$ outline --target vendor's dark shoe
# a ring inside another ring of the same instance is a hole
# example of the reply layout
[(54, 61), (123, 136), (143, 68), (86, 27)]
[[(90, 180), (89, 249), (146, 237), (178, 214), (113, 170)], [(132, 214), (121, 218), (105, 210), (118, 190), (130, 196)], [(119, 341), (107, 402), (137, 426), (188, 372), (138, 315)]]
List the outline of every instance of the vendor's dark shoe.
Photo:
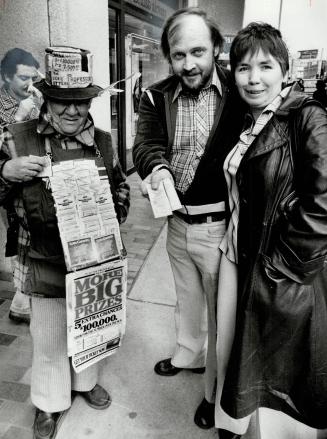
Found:
[(227, 430), (222, 429), (218, 429), (218, 435), (219, 439), (241, 439), (241, 435), (236, 434)]
[(54, 439), (56, 435), (59, 422), (61, 419), (64, 412), (59, 412), (53, 413), (45, 412), (39, 409), (36, 409), (36, 413), (33, 428), (33, 439)]
[(200, 368), (182, 368), (176, 367), (171, 364), (171, 358), (170, 358), (159, 361), (156, 365), (155, 364), (154, 370), (158, 375), (165, 376), (174, 376), (181, 372), (182, 370), (186, 370), (190, 371), (194, 373), (200, 374), (204, 373), (205, 369), (204, 367)]
[(209, 429), (213, 427), (214, 427), (215, 423), (214, 417), (215, 409), (215, 405), (214, 403), (210, 403), (204, 398), (198, 407), (195, 413), (194, 420), (195, 424), (199, 427), (203, 429)]
[(111, 398), (109, 394), (104, 388), (97, 384), (96, 384), (94, 388), (92, 390), (85, 392), (74, 392), (72, 393), (77, 393), (82, 396), (88, 405), (93, 408), (98, 410), (105, 409), (110, 406), (111, 402)]
[(29, 314), (23, 314), (15, 312), (10, 310), (8, 315), (9, 319), (18, 324), (24, 323), (29, 325), (30, 323), (30, 318)]

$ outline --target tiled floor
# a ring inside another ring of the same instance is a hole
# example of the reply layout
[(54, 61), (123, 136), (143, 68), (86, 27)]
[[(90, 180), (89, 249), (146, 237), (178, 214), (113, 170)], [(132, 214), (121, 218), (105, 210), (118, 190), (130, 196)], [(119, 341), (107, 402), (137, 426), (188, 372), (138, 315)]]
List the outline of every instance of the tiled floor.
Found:
[[(34, 416), (34, 410), (29, 397), (30, 390), (29, 385), (30, 370), (32, 358), (32, 345), (28, 326), (15, 324), (8, 319), (8, 313), (13, 293), (13, 287), (7, 276), (0, 274), (0, 290), (0, 439), (32, 439), (32, 427)], [(121, 228), (122, 237), (128, 253), (129, 274), (128, 279), (128, 292), (131, 287), (150, 250), (157, 238), (164, 223), (163, 219), (154, 219), (151, 210), (148, 200), (141, 196), (139, 189), (140, 179), (135, 173), (128, 177), (131, 187), (131, 205), (130, 214), (126, 222)]]
[(32, 358), (32, 344), (27, 325), (17, 325), (11, 322), (7, 317), (13, 290), (11, 283), (2, 281), (0, 283), (0, 347), (0, 439), (31, 439), (32, 436), (31, 429), (33, 423), (34, 411), (29, 397), (30, 389), (28, 375), (29, 377)]

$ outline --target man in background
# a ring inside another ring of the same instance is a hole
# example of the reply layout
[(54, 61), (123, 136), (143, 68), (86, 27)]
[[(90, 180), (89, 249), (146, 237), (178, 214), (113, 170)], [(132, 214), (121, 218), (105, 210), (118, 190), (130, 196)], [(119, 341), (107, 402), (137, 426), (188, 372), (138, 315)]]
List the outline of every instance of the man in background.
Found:
[[(0, 138), (3, 127), (14, 123), (37, 118), (42, 102), (42, 94), (32, 85), (38, 78), (38, 72), (39, 64), (32, 54), (20, 48), (13, 48), (6, 53), (1, 62), (1, 77), (4, 83), (0, 90)], [(17, 323), (29, 323), (30, 319), (30, 301), (29, 297), (21, 293), (20, 287), (26, 274), (26, 268), (24, 264), (24, 255), (20, 254), (13, 262), (14, 272), (14, 283), (16, 291), (11, 306), (9, 313), (9, 318)], [(18, 240), (24, 240), (20, 243), (24, 248), (28, 246), (28, 240), (25, 239), (26, 234), (22, 233), (21, 227), (18, 223), (15, 213), (8, 211), (8, 220), (13, 228), (17, 227), (20, 231), (18, 233)], [(2, 220), (7, 221), (5, 212), (1, 211)]]

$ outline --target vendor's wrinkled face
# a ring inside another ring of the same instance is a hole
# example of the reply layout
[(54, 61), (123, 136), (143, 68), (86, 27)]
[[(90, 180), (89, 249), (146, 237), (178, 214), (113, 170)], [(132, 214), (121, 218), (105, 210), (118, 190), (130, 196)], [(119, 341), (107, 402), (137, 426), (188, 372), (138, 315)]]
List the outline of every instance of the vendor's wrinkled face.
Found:
[(48, 113), (51, 119), (51, 122), (56, 130), (61, 133), (68, 136), (73, 136), (78, 134), (83, 128), (87, 119), (91, 101), (90, 99), (88, 100), (75, 100), (70, 101), (66, 100), (60, 101), (48, 100), (47, 103)]
[(20, 101), (29, 97), (31, 92), (30, 87), (38, 78), (38, 73), (36, 67), (20, 64), (16, 65), (16, 72), (12, 78), (5, 76), (5, 80), (8, 85), (9, 91), (12, 96), (18, 101)]

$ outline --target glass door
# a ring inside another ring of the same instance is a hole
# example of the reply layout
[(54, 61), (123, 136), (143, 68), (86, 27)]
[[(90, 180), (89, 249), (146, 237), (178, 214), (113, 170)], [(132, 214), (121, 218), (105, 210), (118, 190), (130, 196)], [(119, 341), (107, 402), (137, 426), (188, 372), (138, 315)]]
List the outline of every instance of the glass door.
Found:
[[(109, 7), (109, 65), (110, 83), (116, 82), (118, 77), (118, 53), (117, 46), (118, 48), (117, 29), (117, 13), (115, 9)], [(110, 97), (110, 110), (111, 128), (111, 132), (113, 143), (114, 148), (118, 151), (118, 146), (121, 142), (119, 134), (118, 120), (119, 96), (116, 94), (111, 94)]]
[(110, 97), (111, 132), (114, 144), (117, 148), (119, 157), (123, 168), (129, 174), (133, 169), (132, 150), (136, 133), (138, 117), (138, 107), (141, 95), (145, 88), (168, 75), (169, 65), (161, 53), (160, 42), (162, 23), (153, 24), (146, 20), (153, 20), (152, 16), (144, 11), (137, 17), (128, 13), (125, 8), (124, 3), (110, 2), (109, 11), (109, 39), (110, 83), (120, 80), (116, 87), (124, 90), (124, 92)]
[(138, 108), (142, 92), (149, 86), (155, 82), (165, 77), (168, 73), (168, 64), (161, 54), (159, 43), (157, 40), (132, 33), (127, 35), (126, 34), (125, 47), (126, 58), (125, 65), (126, 78), (132, 75), (131, 80), (126, 82), (126, 97), (125, 101), (126, 109), (126, 151), (127, 167), (132, 166), (132, 149), (136, 133), (138, 117)]
[(137, 127), (138, 115), (138, 107), (141, 95), (145, 88), (167, 76), (169, 69), (168, 63), (164, 58), (161, 52), (160, 45), (161, 28), (153, 25), (128, 14), (125, 14), (125, 77), (129, 77), (132, 75), (131, 79), (126, 81), (125, 105), (126, 111), (126, 125), (125, 129), (126, 143), (126, 157), (127, 169), (133, 168), (132, 155), (132, 150)]

